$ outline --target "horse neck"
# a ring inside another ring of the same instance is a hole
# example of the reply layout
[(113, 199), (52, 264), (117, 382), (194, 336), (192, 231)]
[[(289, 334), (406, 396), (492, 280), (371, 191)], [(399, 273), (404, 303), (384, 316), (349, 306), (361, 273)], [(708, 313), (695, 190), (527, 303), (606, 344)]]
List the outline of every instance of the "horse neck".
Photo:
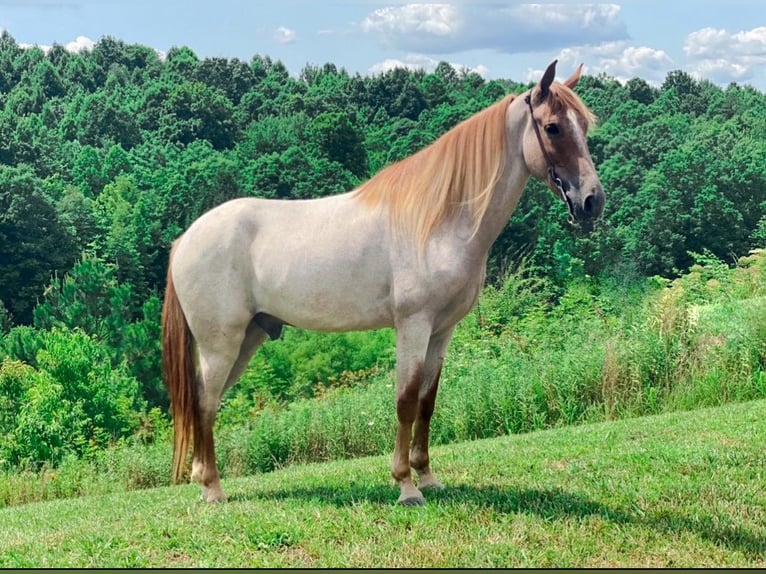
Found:
[(480, 226), (471, 243), (471, 250), (487, 253), (508, 222), (520, 199), (530, 175), (523, 158), (523, 139), (525, 123), (527, 119), (522, 97), (517, 97), (508, 107), (506, 114), (506, 124), (508, 128), (508, 160), (503, 173), (493, 191), (489, 206), (485, 213)]

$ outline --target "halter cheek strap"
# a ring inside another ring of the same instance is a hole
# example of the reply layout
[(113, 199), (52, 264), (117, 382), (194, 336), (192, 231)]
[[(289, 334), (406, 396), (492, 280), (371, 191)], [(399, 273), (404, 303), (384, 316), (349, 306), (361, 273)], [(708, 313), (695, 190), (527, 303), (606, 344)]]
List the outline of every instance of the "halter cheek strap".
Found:
[(545, 147), (539, 127), (535, 121), (533, 107), (531, 101), (531, 94), (527, 94), (525, 100), (530, 112), (530, 119), (542, 153), (548, 166), (547, 171), (549, 179), (552, 184), (556, 189), (569, 210), (569, 221), (572, 225), (575, 222), (573, 206), (563, 187), (563, 181), (557, 173), (553, 162)]

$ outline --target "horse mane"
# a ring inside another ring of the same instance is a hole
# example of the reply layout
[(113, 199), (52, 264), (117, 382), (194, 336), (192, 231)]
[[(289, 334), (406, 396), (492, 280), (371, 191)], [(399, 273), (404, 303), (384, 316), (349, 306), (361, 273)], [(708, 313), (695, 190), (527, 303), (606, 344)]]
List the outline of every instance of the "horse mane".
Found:
[[(421, 251), (432, 232), (446, 219), (463, 209), (469, 209), (473, 220), (472, 236), (477, 232), (492, 198), (492, 193), (502, 175), (508, 161), (508, 144), (505, 117), (507, 109), (516, 96), (511, 94), (460, 123), (427, 147), (412, 155), (386, 167), (356, 190), (356, 197), (370, 208), (387, 208), (393, 229), (402, 236), (406, 233), (414, 236)], [(595, 123), (595, 116), (572, 90), (561, 84), (554, 84), (550, 86), (552, 96), (549, 103), (554, 114), (571, 107), (584, 117), (589, 127)]]
[(393, 229), (402, 234), (409, 231), (422, 249), (431, 234), (443, 220), (464, 208), (470, 209), (474, 220), (473, 234), (477, 231), (490, 202), (493, 190), (502, 174), (508, 159), (505, 114), (515, 96), (509, 95), (460, 123), (424, 149), (385, 168), (357, 189), (356, 197), (371, 208), (387, 207)]

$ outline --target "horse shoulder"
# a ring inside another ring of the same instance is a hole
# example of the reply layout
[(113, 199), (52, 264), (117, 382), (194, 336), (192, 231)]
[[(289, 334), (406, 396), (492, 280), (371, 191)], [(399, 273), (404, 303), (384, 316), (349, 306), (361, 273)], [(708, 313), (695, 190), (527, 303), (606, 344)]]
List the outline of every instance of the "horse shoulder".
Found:
[(466, 256), (466, 250), (455, 249), (453, 243), (458, 239), (454, 238), (441, 239), (436, 237), (427, 246), (422, 258), (418, 259), (414, 252), (398, 256), (394, 254), (391, 261), (399, 261), (393, 267), (394, 276), (393, 290), (396, 309), (399, 316), (407, 316), (414, 313), (424, 313), (430, 316), (435, 326), (451, 326), (464, 317), (474, 305), (483, 286), (486, 273), (486, 258)]

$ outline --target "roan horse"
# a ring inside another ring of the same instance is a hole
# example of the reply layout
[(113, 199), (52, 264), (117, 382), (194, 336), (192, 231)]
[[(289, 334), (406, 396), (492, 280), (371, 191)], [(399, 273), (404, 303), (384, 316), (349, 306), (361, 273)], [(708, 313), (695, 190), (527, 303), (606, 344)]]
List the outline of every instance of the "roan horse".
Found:
[[(173, 481), (182, 481), (189, 442), (193, 443), (192, 479), (201, 484), (203, 498), (210, 502), (224, 500), (214, 449), (213, 426), (223, 393), (238, 380), (256, 349), (268, 338), (278, 338), (283, 325), (328, 332), (394, 327), (396, 331), (396, 408), (398, 423), (391, 472), (400, 487), (399, 504), (423, 504), (422, 489), (443, 488), (429, 467), (429, 431), (443, 359), (455, 325), (470, 311), (484, 283), (488, 251), (514, 211), (530, 175), (544, 181), (567, 205), (571, 220), (587, 224), (601, 215), (605, 199), (585, 138), (594, 116), (572, 90), (578, 82), (582, 66), (564, 83), (554, 83), (555, 60), (536, 86), (520, 97), (508, 96), (461, 123), (425, 149), (386, 168), (354, 191), (326, 198), (288, 201), (244, 198), (229, 201), (200, 216), (172, 246), (163, 311), (163, 364), (174, 420)], [(417, 487), (411, 478), (411, 467), (418, 475)]]

